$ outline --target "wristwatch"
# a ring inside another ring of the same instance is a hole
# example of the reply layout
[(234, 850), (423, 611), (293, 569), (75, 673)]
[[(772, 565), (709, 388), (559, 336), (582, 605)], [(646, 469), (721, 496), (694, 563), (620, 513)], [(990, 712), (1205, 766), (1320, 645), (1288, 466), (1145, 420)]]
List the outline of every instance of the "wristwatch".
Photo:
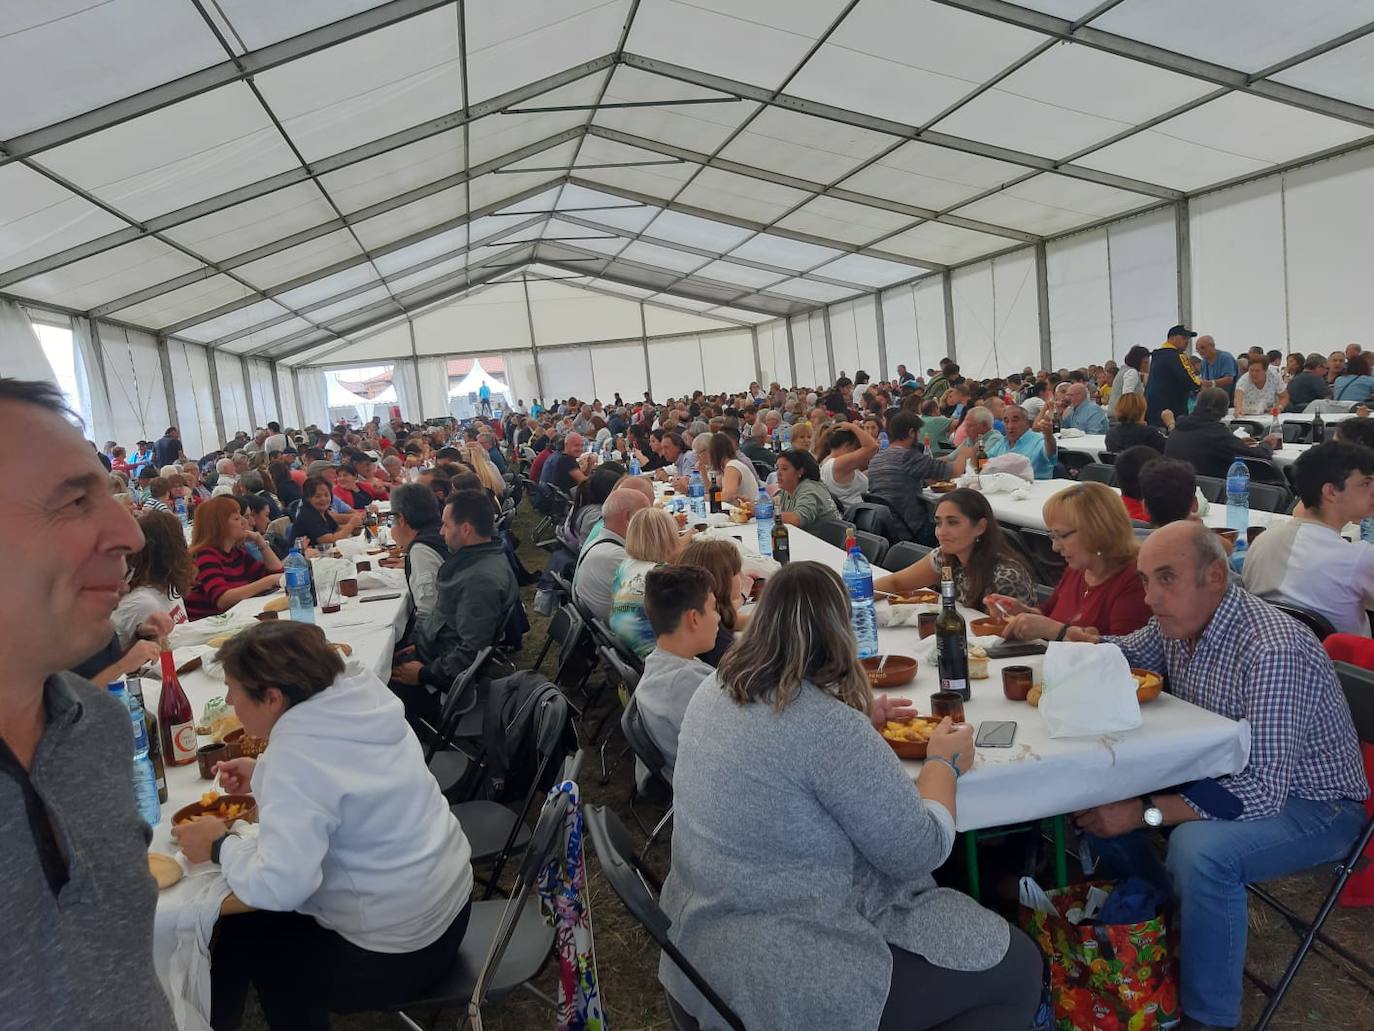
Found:
[(1143, 820), (1147, 827), (1156, 828), (1161, 827), (1165, 819), (1162, 811), (1155, 805), (1150, 795), (1142, 796)]

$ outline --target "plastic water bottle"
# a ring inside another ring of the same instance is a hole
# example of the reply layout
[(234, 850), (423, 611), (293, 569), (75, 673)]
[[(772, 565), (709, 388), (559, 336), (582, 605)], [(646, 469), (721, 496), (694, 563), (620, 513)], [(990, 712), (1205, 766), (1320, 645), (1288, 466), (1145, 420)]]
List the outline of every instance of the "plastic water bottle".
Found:
[(1361, 520), (1359, 525), (1360, 539), (1367, 543), (1374, 544), (1374, 516), (1367, 516)]
[(876, 613), (873, 598), (873, 579), (870, 565), (859, 547), (855, 538), (851, 535), (847, 544), (848, 555), (843, 567), (842, 576), (850, 597), (851, 623), (856, 638), (859, 658), (868, 658), (879, 654)]
[(790, 424), (784, 423), (781, 426), (781, 437), (782, 449), (785, 451), (791, 448), (792, 433)]
[(1226, 483), (1227, 510), (1226, 521), (1227, 527), (1238, 531), (1232, 554), (1232, 566), (1237, 569), (1241, 568), (1248, 544), (1250, 475), (1247, 467), (1242, 460), (1238, 459), (1229, 467)]
[(187, 502), (184, 497), (178, 496), (175, 500), (175, 512), (178, 519), (183, 527), (187, 526), (188, 518)]
[(707, 514), (704, 483), (699, 470), (694, 469), (691, 474), (689, 491), (690, 503), (690, 512), (694, 523), (705, 523)]
[(107, 685), (109, 693), (120, 703), (130, 718), (132, 735), (132, 777), (136, 804), (141, 817), (150, 827), (156, 826), (160, 819), (160, 807), (156, 777), (149, 753), (149, 743), (146, 724), (141, 706), (136, 708), (132, 704), (124, 681), (112, 681)]
[(772, 529), (774, 518), (774, 509), (773, 504), (765, 489), (760, 488), (755, 506), (755, 517), (757, 525), (758, 545), (759, 553), (766, 558), (772, 558)]
[(630, 458), (629, 467), (629, 473), (633, 476), (640, 476), (642, 473), (642, 468), (636, 454), (632, 453)]
[(304, 556), (297, 541), (283, 563), (284, 578), (289, 600), (289, 611), (291, 620), (312, 624), (316, 622), (310, 581), (311, 571), (309, 562)]
[(878, 440), (880, 451), (884, 451), (888, 449), (890, 444), (889, 438), (885, 430), (880, 430)]

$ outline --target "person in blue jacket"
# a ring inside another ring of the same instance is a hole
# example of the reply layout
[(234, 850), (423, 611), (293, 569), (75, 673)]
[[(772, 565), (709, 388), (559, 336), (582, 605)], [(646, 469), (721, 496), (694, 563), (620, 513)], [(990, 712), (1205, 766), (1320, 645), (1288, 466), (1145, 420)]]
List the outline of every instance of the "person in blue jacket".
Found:
[(1147, 422), (1152, 425), (1163, 425), (1162, 413), (1167, 409), (1176, 415), (1187, 414), (1188, 399), (1200, 389), (1200, 382), (1187, 360), (1188, 343), (1198, 334), (1183, 325), (1175, 325), (1169, 329), (1166, 340), (1151, 356), (1149, 379), (1146, 384)]

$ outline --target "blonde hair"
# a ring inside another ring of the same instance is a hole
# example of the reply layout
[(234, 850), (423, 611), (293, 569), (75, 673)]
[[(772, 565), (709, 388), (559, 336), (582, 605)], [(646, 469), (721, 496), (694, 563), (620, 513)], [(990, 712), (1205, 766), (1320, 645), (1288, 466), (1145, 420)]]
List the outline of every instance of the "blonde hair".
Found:
[(872, 711), (873, 693), (867, 676), (858, 662), (855, 638), (851, 628), (849, 598), (839, 575), (818, 562), (798, 561), (787, 564), (768, 581), (749, 624), (720, 662), (717, 679), (728, 696), (740, 705), (764, 701), (781, 711), (797, 695), (803, 681), (809, 681), (817, 688), (866, 715)]
[[(791, 447), (800, 449), (811, 450), (814, 435), (813, 426), (809, 421), (799, 421), (792, 426)], [(805, 444), (801, 443), (801, 438), (805, 438)]]
[(1081, 482), (1053, 494), (1043, 505), (1043, 515), (1046, 522), (1065, 522), (1078, 534), (1084, 546), (1103, 559), (1112, 575), (1136, 561), (1138, 544), (1127, 513), (1119, 495), (1106, 485), (1096, 482)]
[(499, 497), (503, 494), (506, 484), (500, 472), (491, 460), (489, 454), (478, 444), (472, 444), (467, 449), (469, 463), (485, 488)]
[(1147, 406), (1143, 397), (1134, 393), (1128, 393), (1120, 396), (1117, 400), (1114, 412), (1116, 419), (1121, 423), (1131, 424), (1144, 422), (1147, 410)]
[(662, 563), (675, 561), (680, 547), (680, 539), (676, 519), (663, 509), (652, 507), (637, 511), (631, 518), (625, 535), (625, 550), (628, 557), (636, 560)]

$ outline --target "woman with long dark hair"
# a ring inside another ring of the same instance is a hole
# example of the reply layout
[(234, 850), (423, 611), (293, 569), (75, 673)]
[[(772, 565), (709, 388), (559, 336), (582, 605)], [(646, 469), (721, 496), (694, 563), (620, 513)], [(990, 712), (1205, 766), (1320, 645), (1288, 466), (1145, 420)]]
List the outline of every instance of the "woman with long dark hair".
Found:
[(875, 590), (899, 593), (940, 584), (944, 564), (952, 567), (957, 599), (965, 607), (983, 609), (985, 596), (994, 594), (1010, 597), (1032, 607), (1036, 600), (1033, 578), (1023, 560), (1007, 541), (985, 497), (977, 491), (961, 487), (942, 497), (935, 513), (935, 535), (939, 546), (915, 563), (895, 573), (875, 579)]
[[(1042, 960), (1029, 938), (965, 895), (937, 887), (931, 872), (946, 862), (955, 840), (957, 779), (972, 763), (973, 744), (968, 726), (943, 721), (930, 736), (927, 759), (915, 779), (875, 729), (902, 710), (906, 700), (875, 696), (857, 659), (847, 594), (837, 573), (818, 563), (797, 560), (770, 578), (749, 626), (693, 695), (683, 718), (674, 770), (673, 864), (661, 897), (674, 943), (753, 1031), (805, 1028), (1028, 1027), (1040, 997)], [(658, 975), (674, 1000), (705, 1024), (713, 1011), (666, 958)], [(796, 956), (824, 956), (824, 976), (797, 977)]]

